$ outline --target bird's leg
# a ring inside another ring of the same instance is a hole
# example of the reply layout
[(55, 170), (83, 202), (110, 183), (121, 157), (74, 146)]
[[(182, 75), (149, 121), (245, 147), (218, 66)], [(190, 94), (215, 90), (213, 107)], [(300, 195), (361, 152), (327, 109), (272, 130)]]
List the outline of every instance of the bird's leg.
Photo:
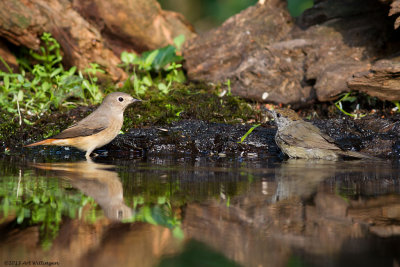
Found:
[(90, 154), (91, 154), (94, 149), (88, 149), (85, 155), (86, 159), (86, 160), (91, 162)]

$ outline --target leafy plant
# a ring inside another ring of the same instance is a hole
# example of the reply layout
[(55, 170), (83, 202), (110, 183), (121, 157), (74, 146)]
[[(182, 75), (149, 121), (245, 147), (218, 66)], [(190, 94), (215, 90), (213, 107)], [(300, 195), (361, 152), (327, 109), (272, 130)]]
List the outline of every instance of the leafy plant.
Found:
[[(0, 56), (0, 61), (6, 66), (8, 72), (0, 71), (0, 76), (3, 80), (0, 83), (0, 105), (6, 110), (11, 113), (18, 114), (21, 118), (21, 114), (40, 116), (52, 108), (58, 109), (62, 106), (74, 106), (78, 103), (65, 101), (70, 98), (78, 99), (80, 103), (88, 103), (95, 104), (100, 102), (102, 98), (102, 94), (96, 83), (97, 79), (94, 75), (98, 72), (102, 72), (97, 64), (92, 64), (86, 71), (89, 77), (89, 81), (80, 73), (76, 75), (76, 66), (65, 71), (61, 63), (62, 59), (59, 43), (48, 33), (44, 33), (41, 39), (44, 45), (40, 47), (40, 52), (35, 52), (31, 50), (29, 54), (37, 63), (31, 67), (25, 60), (19, 60), (21, 69), (19, 73), (14, 73), (4, 60)], [(29, 123), (28, 119), (24, 119), (25, 122)]]
[(226, 85), (228, 90), (227, 93), (228, 96), (232, 96), (231, 89), (231, 82), (229, 78), (226, 83), (225, 81), (225, 85)]
[[(335, 106), (343, 113), (354, 118), (360, 118), (366, 116), (366, 114), (356, 114), (350, 113), (344, 110), (342, 102), (356, 103), (357, 97), (355, 96), (351, 96), (352, 92), (349, 92), (347, 93), (342, 94), (342, 96), (339, 100), (335, 102)], [(357, 107), (356, 109), (358, 109), (358, 104)]]
[[(104, 75), (105, 71), (99, 68), (101, 67), (96, 63), (90, 63), (90, 68), (86, 68), (85, 71), (88, 75), (89, 80), (85, 80), (80, 71), (79, 76), (82, 80), (83, 80), (82, 85), (83, 90), (87, 90), (89, 94), (90, 99), (92, 99), (94, 103), (100, 103), (102, 100), (103, 95), (102, 94), (97, 83), (98, 79), (96, 76), (97, 73), (102, 73)], [(83, 96), (85, 95), (84, 93)]]
[(161, 225), (166, 227), (172, 230), (172, 233), (175, 238), (182, 239), (184, 238), (184, 234), (181, 225), (181, 220), (173, 210), (171, 203), (164, 198), (159, 198), (157, 205), (152, 205), (146, 204), (137, 209), (133, 216), (130, 218), (123, 221), (126, 222), (135, 222), (139, 221), (149, 223), (155, 225)]
[(182, 56), (178, 55), (181, 46), (184, 41), (184, 36), (180, 35), (174, 39), (174, 46), (170, 45), (159, 49), (142, 53), (140, 56), (133, 53), (125, 52), (121, 52), (121, 61), (123, 62), (120, 66), (128, 73), (130, 73), (128, 79), (123, 86), (133, 89), (134, 93), (139, 97), (145, 94), (149, 87), (154, 86), (163, 94), (168, 94), (173, 82), (184, 82), (186, 78), (182, 70), (182, 66), (179, 62), (183, 60)]
[(60, 46), (58, 42), (52, 37), (50, 33), (44, 33), (41, 38), (45, 45), (40, 47), (41, 54), (37, 53), (32, 50), (29, 51), (29, 53), (33, 58), (42, 63), (41, 65), (35, 65), (35, 67), (38, 66), (43, 69), (43, 73), (47, 75), (54, 76), (59, 73), (63, 70), (61, 65), (62, 57), (60, 51)]

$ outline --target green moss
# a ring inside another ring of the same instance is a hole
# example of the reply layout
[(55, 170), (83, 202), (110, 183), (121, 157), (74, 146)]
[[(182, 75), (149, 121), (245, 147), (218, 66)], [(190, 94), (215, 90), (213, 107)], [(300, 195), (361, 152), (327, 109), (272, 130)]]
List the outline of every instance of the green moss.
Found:
[(160, 94), (157, 88), (150, 88), (147, 93), (142, 102), (133, 106), (126, 111), (124, 129), (128, 129), (134, 127), (159, 124), (160, 125), (166, 124), (183, 119), (196, 119), (214, 122), (229, 123), (236, 123), (245, 122), (249, 120), (257, 120), (258, 114), (245, 100), (227, 94), (221, 98), (217, 93), (218, 88), (211, 87), (204, 84), (187, 84), (189, 85), (175, 83), (168, 95)]
[(4, 151), (4, 149), (10, 149), (20, 147), (27, 144), (47, 138), (56, 134), (65, 129), (75, 122), (80, 120), (89, 114), (94, 108), (80, 107), (71, 110), (63, 109), (53, 113), (49, 112), (40, 117), (35, 116), (27, 118), (33, 123), (27, 125), (23, 119), (21, 126), (19, 122), (19, 117), (14, 114), (4, 111), (0, 111), (0, 151)]
[(29, 18), (23, 15), (19, 14), (16, 14), (14, 15), (15, 17), (18, 22), (18, 26), (24, 29), (28, 28), (29, 27), (31, 22)]
[(0, 113), (0, 140), (4, 142), (5, 141), (9, 139), (13, 136), (17, 134), (18, 124), (11, 114), (7, 113)]

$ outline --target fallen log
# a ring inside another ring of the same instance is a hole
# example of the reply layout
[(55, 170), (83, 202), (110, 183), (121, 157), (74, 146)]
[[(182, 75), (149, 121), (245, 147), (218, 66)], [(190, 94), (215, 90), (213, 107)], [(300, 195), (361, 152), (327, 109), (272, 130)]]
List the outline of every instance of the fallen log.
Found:
[[(223, 83), (230, 79), (233, 93), (256, 101), (288, 104), (300, 106), (316, 101), (328, 101), (334, 99), (342, 92), (351, 90), (346, 83), (357, 73), (368, 71), (376, 58), (385, 58), (396, 52), (392, 40), (395, 34), (393, 27), (393, 18), (388, 16), (390, 7), (389, 3), (376, 0), (367, 0), (337, 1), (329, 0), (317, 1), (315, 5), (296, 20), (290, 17), (283, 1), (261, 1), (256, 5), (229, 19), (220, 27), (190, 40), (184, 46), (183, 50), (189, 79)], [(380, 95), (382, 99), (389, 99), (393, 96)]]
[(127, 75), (117, 66), (120, 62), (119, 56), (122, 50), (128, 49), (133, 52), (141, 52), (145, 50), (158, 48), (170, 43), (175, 36), (183, 34), (188, 38), (194, 35), (191, 28), (182, 17), (172, 12), (163, 11), (156, 0), (125, 0), (113, 1), (99, 0), (87, 2), (79, 1), (51, 0), (18, 0), (14, 1), (0, 1), (0, 36), (12, 44), (29, 48), (38, 51), (40, 44), (40, 36), (45, 32), (50, 32), (60, 44), (63, 52), (63, 63), (67, 66), (77, 66), (79, 70), (88, 67), (89, 63), (96, 62), (102, 66), (113, 80), (121, 80)]

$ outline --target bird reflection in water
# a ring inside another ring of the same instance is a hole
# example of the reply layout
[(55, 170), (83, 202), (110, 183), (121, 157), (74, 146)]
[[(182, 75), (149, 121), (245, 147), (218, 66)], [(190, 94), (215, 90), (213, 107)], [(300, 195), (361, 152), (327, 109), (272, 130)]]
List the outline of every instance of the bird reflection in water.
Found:
[(335, 176), (338, 167), (338, 163), (325, 160), (316, 160), (294, 159), (288, 159), (287, 161), (282, 163), (280, 167), (275, 169), (275, 174), (277, 186), (276, 192), (272, 200), (275, 202), (281, 200), (297, 197), (304, 199), (309, 197), (313, 194), (317, 192), (317, 189), (321, 182), (327, 179)]
[(84, 161), (80, 162), (52, 163), (36, 163), (31, 165), (39, 169), (54, 171), (56, 176), (67, 180), (74, 187), (82, 191), (86, 195), (92, 197), (101, 207), (106, 217), (112, 220), (122, 220), (131, 218), (133, 214), (133, 210), (124, 204), (123, 197), (123, 188), (117, 172), (111, 170), (114, 166), (112, 165), (100, 164), (89, 161)]

